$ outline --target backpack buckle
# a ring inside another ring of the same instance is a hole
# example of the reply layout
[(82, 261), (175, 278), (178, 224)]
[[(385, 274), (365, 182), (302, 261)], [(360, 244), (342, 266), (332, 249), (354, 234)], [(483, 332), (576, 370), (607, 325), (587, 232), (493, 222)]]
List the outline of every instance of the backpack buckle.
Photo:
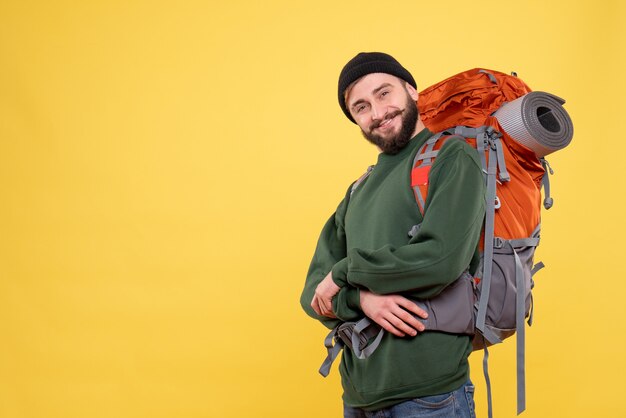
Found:
[(493, 243), (493, 247), (497, 249), (499, 249), (503, 248), (505, 241), (505, 240), (499, 237), (494, 237)]

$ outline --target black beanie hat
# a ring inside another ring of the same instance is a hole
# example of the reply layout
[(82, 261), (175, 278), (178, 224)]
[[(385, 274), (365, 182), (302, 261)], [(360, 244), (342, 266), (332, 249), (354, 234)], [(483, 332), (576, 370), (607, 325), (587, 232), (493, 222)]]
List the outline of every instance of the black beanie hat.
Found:
[(367, 53), (363, 52), (357, 55), (344, 66), (339, 77), (338, 88), (338, 99), (341, 108), (350, 121), (355, 122), (347, 108), (344, 97), (344, 92), (349, 85), (363, 76), (373, 73), (384, 73), (393, 75), (405, 81), (415, 88), (417, 88), (416, 82), (410, 73), (394, 58), (388, 54), (377, 52), (371, 52)]

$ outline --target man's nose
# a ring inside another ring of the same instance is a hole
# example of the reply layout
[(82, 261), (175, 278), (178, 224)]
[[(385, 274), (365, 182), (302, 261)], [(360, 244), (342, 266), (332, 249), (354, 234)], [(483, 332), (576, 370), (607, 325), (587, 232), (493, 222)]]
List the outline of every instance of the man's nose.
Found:
[(373, 120), (379, 120), (383, 118), (385, 116), (386, 112), (386, 106), (378, 104), (372, 104), (372, 108), (371, 115)]

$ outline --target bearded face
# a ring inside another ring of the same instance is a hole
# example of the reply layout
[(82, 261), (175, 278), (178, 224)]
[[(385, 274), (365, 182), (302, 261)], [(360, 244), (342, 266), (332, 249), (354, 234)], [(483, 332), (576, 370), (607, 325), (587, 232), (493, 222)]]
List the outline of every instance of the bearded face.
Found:
[[(385, 117), (379, 120), (375, 120), (365, 129), (361, 129), (362, 134), (367, 140), (381, 149), (384, 153), (392, 155), (396, 154), (408, 144), (413, 136), (418, 118), (419, 114), (416, 103), (406, 92), (406, 101), (404, 109), (399, 109), (385, 115)], [(400, 128), (396, 131), (390, 130), (386, 132), (381, 128), (390, 123), (395, 118), (400, 118)]]

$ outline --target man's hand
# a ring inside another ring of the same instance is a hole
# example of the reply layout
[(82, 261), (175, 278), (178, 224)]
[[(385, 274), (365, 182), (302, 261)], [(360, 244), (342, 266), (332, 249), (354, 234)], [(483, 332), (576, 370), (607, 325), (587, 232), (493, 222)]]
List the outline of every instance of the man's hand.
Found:
[(340, 291), (340, 287), (336, 285), (332, 279), (332, 272), (329, 272), (325, 278), (320, 282), (316, 289), (311, 305), (315, 312), (319, 315), (326, 316), (332, 318), (336, 318), (332, 306), (332, 298)]
[(407, 335), (415, 336), (419, 332), (424, 331), (425, 326), (411, 314), (415, 314), (424, 319), (428, 317), (427, 313), (417, 305), (411, 301), (399, 295), (378, 295), (362, 289), (360, 292), (360, 300), (361, 308), (366, 315), (387, 331), (399, 337), (403, 337)]

